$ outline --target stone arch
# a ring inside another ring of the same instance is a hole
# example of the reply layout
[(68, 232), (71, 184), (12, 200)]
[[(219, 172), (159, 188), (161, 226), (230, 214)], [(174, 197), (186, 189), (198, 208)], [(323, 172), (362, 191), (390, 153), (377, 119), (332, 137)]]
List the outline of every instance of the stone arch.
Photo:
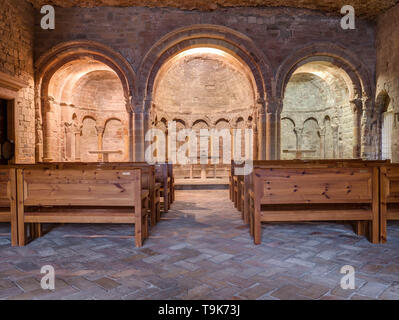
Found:
[(297, 134), (295, 121), (293, 119), (286, 117), (285, 117), (281, 119), (281, 129), (284, 134), (287, 138), (288, 139), (283, 140), (282, 145), (281, 156), (283, 160), (290, 160), (295, 158), (295, 154), (294, 152), (297, 148), (297, 142), (298, 144), (297, 137), (298, 139)]
[(308, 155), (304, 155), (305, 157), (314, 158), (319, 158), (320, 156), (321, 143), (320, 126), (316, 118), (311, 117), (311, 118), (306, 119), (304, 123), (303, 122), (302, 136), (300, 148), (307, 151), (313, 151)]
[[(372, 80), (367, 69), (355, 54), (344, 48), (330, 43), (316, 43), (309, 46), (300, 48), (287, 58), (283, 62), (279, 67), (276, 74), (276, 97), (282, 101), (287, 83), (297, 68), (307, 63), (315, 61), (326, 61), (344, 70), (350, 78), (353, 85), (353, 89), (351, 93), (351, 98), (356, 99), (369, 98), (373, 96), (374, 89), (372, 85)], [(275, 111), (280, 112), (282, 107), (280, 103), (279, 109)]]
[(217, 125), (220, 125), (224, 123), (225, 125), (227, 122), (227, 125), (230, 125), (230, 121), (225, 118), (222, 118), (218, 119), (216, 122), (215, 120), (214, 126), (217, 127), (219, 126)]
[(95, 162), (98, 160), (98, 156), (93, 154), (89, 154), (90, 148), (89, 146), (98, 144), (98, 137), (97, 124), (95, 119), (87, 115), (82, 121), (81, 128), (80, 149), (76, 151), (79, 153), (79, 158), (84, 162)]
[(175, 121), (178, 127), (178, 124), (180, 124), (180, 126), (185, 128), (186, 126), (186, 121), (185, 121), (181, 119), (176, 119), (178, 118), (172, 120)]
[[(326, 43), (318, 43), (300, 48), (283, 62), (277, 70), (276, 83), (276, 97), (279, 102), (271, 112), (274, 113), (278, 124), (281, 112), (283, 111), (283, 101), (287, 85), (296, 71), (309, 65), (314, 64), (327, 64), (334, 68), (346, 84), (348, 92), (347, 103), (344, 111), (348, 116), (348, 120), (352, 126), (352, 133), (345, 133), (346, 137), (351, 137), (352, 141), (352, 146), (347, 144), (340, 144), (340, 149), (345, 148), (339, 152), (339, 157), (352, 157), (356, 158), (365, 157), (365, 140), (368, 133), (366, 129), (369, 122), (370, 112), (373, 108), (373, 104), (372, 97), (375, 90), (367, 68), (363, 64), (356, 55), (348, 50), (337, 45)], [(279, 125), (275, 127), (277, 136), (280, 136), (280, 132)], [(280, 140), (276, 145), (276, 150), (280, 149)]]
[(36, 71), (35, 80), (36, 90), (40, 97), (44, 97), (44, 93), (53, 74), (61, 67), (67, 63), (78, 59), (89, 58), (101, 62), (111, 68), (117, 75), (122, 83), (128, 111), (130, 111), (131, 98), (136, 95), (136, 75), (128, 61), (120, 54), (109, 47), (100, 43), (92, 41), (71, 41), (59, 44), (51, 49), (37, 60), (35, 64)]
[(393, 153), (393, 144), (392, 137), (394, 126), (394, 114), (390, 108), (391, 103), (391, 99), (389, 95), (386, 90), (383, 90), (377, 95), (375, 104), (376, 106), (374, 116), (374, 123), (370, 127), (371, 135), (371, 139), (370, 144), (372, 149), (372, 153), (375, 155), (374, 158), (383, 159), (392, 159)]
[(258, 49), (250, 38), (245, 35), (226, 27), (206, 24), (180, 28), (168, 34), (154, 44), (144, 58), (138, 73), (138, 99), (144, 100), (143, 111), (148, 112), (151, 106), (154, 83), (158, 72), (164, 63), (179, 53), (188, 49), (199, 47), (211, 47), (219, 49), (228, 53), (249, 67), (253, 75), (254, 81), (256, 85), (256, 97), (258, 101), (265, 102), (267, 94), (271, 94), (271, 89), (272, 73), (269, 61), (261, 50)]
[[(103, 44), (91, 41), (72, 41), (57, 45), (39, 58), (36, 63), (35, 88), (37, 98), (35, 107), (36, 111), (37, 131), (38, 141), (43, 141), (43, 144), (37, 144), (36, 149), (36, 161), (52, 161), (57, 158), (58, 152), (55, 140), (49, 143), (52, 139), (51, 125), (47, 123), (48, 114), (55, 112), (57, 108), (55, 103), (61, 103), (61, 101), (56, 101), (54, 96), (56, 92), (61, 92), (59, 88), (65, 88), (61, 86), (55, 88), (51, 82), (53, 78), (57, 73), (70, 72), (68, 80), (72, 82), (65, 85), (66, 89), (72, 89), (72, 83), (76, 84), (77, 78), (73, 76), (73, 72), (78, 75), (79, 70), (88, 74), (97, 70), (113, 72), (115, 78), (120, 80), (121, 87), (122, 107), (124, 106), (129, 114), (132, 110), (132, 96), (136, 96), (136, 76), (130, 64), (118, 53)], [(49, 132), (43, 134), (44, 130)], [(58, 91), (48, 91), (53, 89)]]
[(209, 120), (207, 121), (204, 119), (199, 119), (195, 121), (194, 121), (192, 125), (192, 126), (193, 129), (198, 128), (202, 128), (200, 129), (207, 127), (205, 128), (209, 128)]
[(119, 162), (127, 160), (127, 155), (126, 150), (129, 149), (125, 146), (128, 142), (127, 136), (126, 127), (121, 119), (115, 117), (111, 117), (105, 121), (103, 130), (102, 135), (102, 149), (109, 151), (120, 151), (123, 153), (117, 154), (109, 154), (109, 162)]
[(90, 119), (97, 123), (97, 119), (94, 115), (88, 114), (83, 114), (81, 117), (80, 121), (79, 119), (79, 124), (82, 124), (86, 119)]

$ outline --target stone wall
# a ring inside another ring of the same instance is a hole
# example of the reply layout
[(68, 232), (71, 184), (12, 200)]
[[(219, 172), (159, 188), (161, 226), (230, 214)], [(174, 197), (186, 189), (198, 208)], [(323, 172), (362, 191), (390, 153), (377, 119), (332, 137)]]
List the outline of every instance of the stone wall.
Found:
[(379, 17), (377, 27), (377, 39), (376, 43), (377, 51), (377, 98), (382, 105), (377, 104), (374, 117), (378, 118), (378, 113), (388, 110), (393, 112), (395, 117), (394, 120), (392, 136), (392, 157), (394, 162), (399, 162), (399, 102), (399, 4)]
[[(172, 32), (185, 27), (212, 25), (220, 29), (220, 39), (213, 38), (213, 43), (219, 46), (222, 41), (228, 42), (223, 35), (224, 27), (228, 27), (234, 39), (236, 47), (228, 48), (238, 53), (238, 49), (249, 54), (242, 60), (252, 59), (251, 71), (258, 72), (254, 77), (258, 87), (256, 108), (262, 108), (263, 101), (258, 89), (267, 91), (267, 103), (271, 105), (271, 111), (281, 100), (282, 76), (288, 71), (289, 63), (301, 60), (301, 54), (311, 54), (318, 47), (324, 53), (330, 53), (333, 57), (352, 58), (348, 63), (363, 77), (362, 81), (369, 96), (373, 100), (376, 55), (375, 48), (375, 25), (371, 22), (357, 19), (356, 30), (341, 30), (340, 25), (340, 17), (327, 16), (321, 13), (302, 9), (284, 8), (242, 8), (220, 9), (210, 12), (188, 11), (164, 8), (155, 9), (136, 7), (122, 8), (108, 7), (98, 8), (56, 8), (56, 29), (51, 31), (41, 30), (40, 25), (40, 12), (36, 14), (35, 41), (35, 57), (38, 58), (60, 43), (75, 40), (90, 40), (106, 45), (123, 56), (131, 66), (136, 75), (138, 91), (137, 97), (133, 97), (134, 108), (138, 110), (145, 105), (151, 105), (153, 97), (147, 97), (144, 89), (147, 71), (151, 69), (151, 63), (157, 63), (161, 53), (173, 42)], [(201, 40), (189, 40), (191, 31), (187, 31), (185, 47), (196, 46)], [(271, 133), (275, 136), (270, 139), (274, 146), (278, 146), (277, 134)], [(267, 131), (264, 122), (259, 124), (259, 133)], [(141, 134), (145, 130), (134, 128), (134, 132)], [(274, 150), (264, 152), (274, 157)], [(263, 76), (263, 85), (259, 80), (259, 73)], [(171, 36), (166, 41), (160, 40), (167, 35)], [(174, 48), (166, 51), (175, 52), (180, 48)], [(363, 139), (364, 144), (369, 143), (371, 139)], [(356, 91), (361, 94), (364, 88)], [(271, 126), (279, 127), (272, 122)], [(143, 150), (136, 149), (136, 153)], [(152, 82), (149, 86), (151, 92)], [(265, 142), (261, 141), (262, 147)]]
[(15, 105), (16, 157), (16, 163), (31, 163), (35, 161), (35, 118), (34, 95), (34, 78), (33, 57), (34, 35), (34, 11), (31, 5), (24, 0), (0, 0), (0, 71), (16, 78), (27, 84), (27, 87), (19, 91), (15, 100)]
[(35, 54), (37, 58), (58, 43), (73, 40), (92, 40), (108, 45), (123, 55), (137, 72), (145, 55), (156, 42), (169, 33), (179, 28), (201, 24), (208, 24), (225, 26), (238, 31), (250, 37), (259, 49), (263, 51), (269, 59), (275, 71), (284, 59), (291, 55), (296, 49), (316, 42), (331, 43), (341, 46), (350, 50), (368, 67), (372, 77), (375, 73), (374, 27), (372, 23), (358, 19), (356, 30), (341, 30), (339, 17), (326, 16), (318, 12), (299, 9), (281, 8), (245, 8), (221, 9), (210, 12), (188, 11), (173, 9), (153, 9), (137, 7), (118, 8), (114, 7), (100, 7), (96, 8), (56, 8), (56, 30), (48, 31), (40, 29), (40, 12), (36, 20), (36, 39)]

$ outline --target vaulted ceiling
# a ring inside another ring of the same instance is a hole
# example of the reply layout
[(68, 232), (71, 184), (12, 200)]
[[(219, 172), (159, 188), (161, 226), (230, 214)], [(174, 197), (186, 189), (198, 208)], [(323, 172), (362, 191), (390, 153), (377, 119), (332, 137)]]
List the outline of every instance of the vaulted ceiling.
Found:
[(134, 6), (157, 7), (169, 7), (190, 10), (202, 10), (207, 11), (225, 7), (259, 7), (263, 6), (276, 7), (291, 7), (311, 9), (322, 11), (328, 13), (339, 14), (342, 7), (349, 4), (354, 7), (358, 16), (371, 19), (374, 18), (399, 2), (399, 0), (307, 0), (211, 0), (121, 0), (27, 0), (32, 3), (37, 7), (41, 7), (42, 5), (49, 4), (65, 7), (84, 7), (107, 6)]

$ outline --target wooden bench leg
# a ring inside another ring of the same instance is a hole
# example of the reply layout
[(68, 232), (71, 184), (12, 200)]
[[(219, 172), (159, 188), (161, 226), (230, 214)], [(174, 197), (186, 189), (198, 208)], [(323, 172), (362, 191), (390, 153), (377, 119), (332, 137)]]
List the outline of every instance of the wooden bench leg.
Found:
[(143, 228), (142, 226), (143, 234), (143, 240), (148, 238), (149, 234), (148, 216), (149, 208), (149, 198), (146, 198), (145, 202), (144, 213), (145, 211), (145, 216), (143, 219)]
[(156, 207), (157, 221), (159, 222), (161, 219), (161, 208), (160, 199), (157, 199)]
[(150, 207), (151, 205), (150, 211), (151, 227), (155, 226), (156, 225), (158, 221), (157, 216), (156, 200), (156, 196), (154, 193), (151, 198), (151, 200)]
[(13, 246), (17, 246), (18, 244), (18, 230), (17, 221), (11, 221), (11, 245)]
[(379, 185), (379, 169), (377, 168), (373, 168), (373, 192), (372, 215), (372, 221), (369, 223), (370, 227), (370, 240), (373, 244), (377, 244), (380, 243), (380, 212)]
[(387, 241), (387, 205), (386, 203), (382, 203), (381, 205), (380, 220), (380, 242), (382, 243), (386, 243)]
[(24, 191), (24, 186), (23, 173), (19, 170), (17, 170), (17, 190), (18, 198), (17, 205), (18, 227), (18, 245), (21, 246), (25, 246), (26, 242), (26, 230), (24, 220), (24, 204), (23, 199)]
[(143, 230), (144, 220), (148, 219), (147, 218), (147, 216), (145, 214), (143, 218), (143, 212), (142, 214), (143, 208), (142, 209), (143, 204), (141, 201), (141, 205), (140, 208), (135, 208), (136, 221), (135, 224), (135, 239), (136, 247), (142, 247), (143, 243), (143, 232), (146, 232), (144, 231)]
[(32, 238), (34, 239), (42, 237), (42, 224), (38, 223), (34, 223), (30, 224), (30, 233)]
[(260, 209), (260, 205), (256, 205), (255, 203), (254, 218), (253, 232), (254, 234), (254, 243), (257, 245), (261, 244), (261, 228)]
[(386, 243), (387, 241), (387, 196), (389, 188), (390, 183), (386, 175), (386, 168), (381, 168), (380, 185), (380, 198), (381, 196), (380, 205), (380, 214), (379, 218), (380, 222), (380, 242), (382, 243)]
[(249, 224), (249, 208), (250, 204), (249, 201), (250, 201), (248, 196), (247, 194), (244, 198), (243, 213), (244, 218), (244, 222), (245, 224)]
[(168, 196), (168, 192), (164, 190), (163, 194), (163, 198), (164, 202), (163, 204), (164, 208), (163, 209), (164, 213), (168, 213), (169, 209), (169, 203)]
[(364, 236), (366, 235), (366, 231), (367, 225), (368, 225), (366, 221), (356, 221), (353, 223), (353, 227), (355, 232), (358, 236)]

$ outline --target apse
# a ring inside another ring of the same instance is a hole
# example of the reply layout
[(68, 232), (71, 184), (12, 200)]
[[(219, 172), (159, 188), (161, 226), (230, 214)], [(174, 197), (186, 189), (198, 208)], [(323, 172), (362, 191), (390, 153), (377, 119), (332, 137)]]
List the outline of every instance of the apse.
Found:
[(111, 161), (113, 162), (128, 161), (128, 117), (122, 84), (114, 70), (101, 62), (87, 58), (82, 58), (68, 63), (59, 68), (53, 75), (48, 85), (48, 100), (49, 106), (43, 114), (46, 139), (44, 149), (51, 155), (47, 161), (86, 162)]
[(353, 158), (353, 113), (350, 102), (352, 84), (350, 79), (344, 70), (328, 62), (322, 61), (315, 61), (303, 65), (295, 70), (286, 86), (281, 117), (281, 159), (324, 159)]
[[(227, 52), (218, 48), (202, 47), (188, 49), (179, 53), (167, 61), (160, 69), (155, 80), (153, 98), (152, 118), (154, 127), (167, 129), (167, 122), (176, 121), (178, 130), (185, 129), (194, 129), (199, 137), (200, 129), (244, 129), (252, 126), (252, 122), (255, 117), (254, 111), (255, 101), (255, 82), (251, 71), (248, 66), (238, 58)], [(197, 178), (228, 176), (228, 169), (210, 166), (201, 168), (194, 167), (189, 170), (187, 167), (182, 166), (175, 170), (178, 177)], [(209, 156), (211, 152), (209, 143)], [(221, 156), (220, 163), (224, 160)]]

